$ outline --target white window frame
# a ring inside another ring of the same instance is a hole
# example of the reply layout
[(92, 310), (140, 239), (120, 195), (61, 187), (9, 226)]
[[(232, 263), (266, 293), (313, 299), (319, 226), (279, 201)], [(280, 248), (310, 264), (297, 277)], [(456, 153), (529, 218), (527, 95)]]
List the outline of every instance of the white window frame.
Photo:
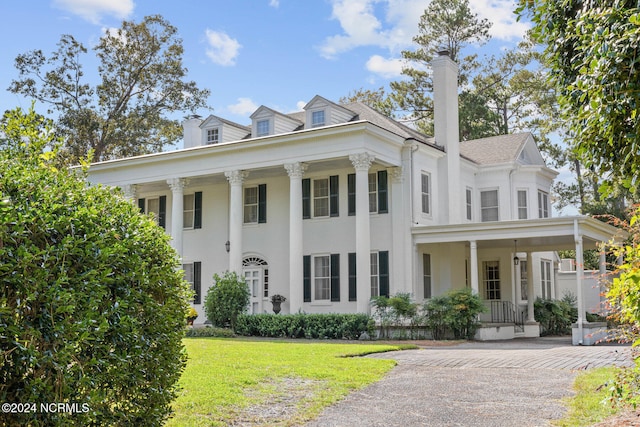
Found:
[[(257, 137), (266, 136), (270, 135), (271, 131), (271, 120), (269, 119), (262, 119), (256, 121), (256, 135)], [(266, 125), (266, 131), (262, 128)]]
[(193, 229), (195, 222), (195, 193), (188, 194), (183, 194), (183, 229)]
[(421, 176), (421, 209), (423, 214), (430, 216), (431, 214), (431, 174), (422, 171)]
[[(499, 221), (500, 217), (499, 207), (500, 203), (500, 197), (498, 188), (489, 188), (480, 190), (480, 202), (481, 222), (488, 222)], [(496, 192), (496, 205), (491, 205), (483, 206), (483, 196), (482, 198), (483, 193), (488, 193), (491, 192)], [(493, 211), (494, 209), (496, 213), (495, 219), (485, 219), (485, 213), (488, 211)]]
[[(211, 128), (207, 128), (205, 132), (205, 136), (206, 140), (205, 141), (207, 145), (211, 145), (220, 143), (220, 137), (221, 131), (219, 127), (215, 127)], [(212, 138), (213, 135), (215, 135), (215, 138)]]
[(380, 296), (380, 290), (379, 261), (378, 252), (371, 252), (370, 257), (370, 285), (371, 297), (375, 297)]
[[(423, 253), (423, 299), (430, 299), (433, 295), (433, 284), (432, 263), (431, 254)], [(429, 292), (425, 292), (428, 288)]]
[[(311, 181), (311, 209), (313, 218), (326, 218), (330, 217), (330, 181), (329, 177), (320, 177), (318, 178), (313, 178)], [(318, 195), (316, 184), (322, 181), (326, 182), (326, 195)], [(317, 207), (317, 203), (317, 202), (326, 201), (326, 214), (318, 214), (316, 207)]]
[(542, 190), (538, 190), (538, 210), (539, 218), (549, 218), (550, 216), (549, 193)]
[[(312, 282), (313, 290), (312, 288), (313, 301), (329, 302), (331, 299), (331, 254), (321, 254), (312, 256)], [(316, 260), (321, 260), (321, 262), (326, 262), (326, 265), (321, 265), (320, 268), (326, 268), (327, 275), (325, 276), (322, 271), (318, 272)], [(323, 293), (326, 292), (326, 295)]]
[[(325, 126), (326, 122), (326, 114), (325, 110), (317, 110), (311, 112), (311, 127), (318, 127)], [(315, 120), (321, 115), (322, 120)]]
[[(518, 189), (516, 192), (516, 201), (517, 205), (518, 219), (528, 219), (528, 191), (525, 189)], [(524, 205), (521, 205), (521, 201), (520, 196), (522, 193), (524, 196)]]
[[(501, 288), (500, 265), (500, 260), (487, 260), (482, 262), (482, 272), (483, 288), (486, 300), (495, 301), (501, 300), (502, 295)], [(490, 277), (488, 267), (491, 267), (497, 273), (497, 277)], [(489, 265), (494, 264), (496, 265)]]
[(521, 258), (519, 261), (519, 265), (520, 271), (519, 269), (520, 279), (520, 301), (524, 302), (528, 301), (528, 280), (529, 282), (527, 267), (528, 260), (525, 258)]
[(552, 299), (552, 269), (552, 261), (544, 259), (541, 259), (540, 265), (541, 269), (541, 274), (540, 278), (542, 299)]
[[(258, 224), (259, 200), (259, 194), (258, 185), (253, 186), (245, 186), (243, 189), (243, 224)], [(247, 202), (247, 196), (248, 190), (255, 190), (255, 202)], [(247, 215), (248, 210), (250, 215), (248, 219)], [(254, 221), (251, 215), (254, 215), (255, 219)]]
[(376, 171), (368, 174), (368, 180), (369, 202), (369, 213), (378, 213), (378, 183), (377, 179), (378, 175)]
[(467, 220), (472, 221), (473, 215), (473, 203), (472, 201), (473, 193), (471, 188), (467, 187), (465, 192), (466, 212), (466, 216)]
[[(158, 196), (154, 196), (156, 197), (149, 197), (145, 198), (145, 202), (146, 204), (145, 209), (145, 213), (149, 216), (152, 212), (154, 221), (158, 224), (159, 222), (160, 197)], [(156, 204), (155, 209), (151, 210), (151, 202), (154, 202)]]

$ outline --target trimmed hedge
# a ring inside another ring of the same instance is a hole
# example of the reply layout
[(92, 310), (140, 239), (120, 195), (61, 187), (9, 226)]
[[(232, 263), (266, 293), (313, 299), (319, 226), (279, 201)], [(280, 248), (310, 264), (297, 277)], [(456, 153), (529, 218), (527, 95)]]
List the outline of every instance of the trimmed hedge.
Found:
[(227, 328), (223, 328), (206, 326), (207, 327), (187, 327), (185, 334), (186, 337), (211, 337), (226, 338), (230, 338), (235, 336), (232, 330)]
[(245, 336), (278, 337), (317, 339), (358, 339), (362, 333), (367, 332), (370, 336), (374, 329), (375, 323), (369, 315), (363, 314), (307, 314), (299, 313), (297, 314), (282, 315), (268, 314), (240, 315), (237, 320), (235, 330), (236, 334)]

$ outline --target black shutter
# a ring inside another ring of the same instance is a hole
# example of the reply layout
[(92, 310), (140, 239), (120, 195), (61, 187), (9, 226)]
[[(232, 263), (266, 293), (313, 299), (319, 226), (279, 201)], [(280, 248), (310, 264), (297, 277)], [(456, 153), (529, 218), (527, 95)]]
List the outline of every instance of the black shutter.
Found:
[(330, 280), (331, 296), (331, 301), (338, 302), (340, 301), (340, 254), (331, 254), (330, 259), (330, 272), (331, 276)]
[(307, 178), (302, 180), (302, 211), (303, 219), (308, 219), (312, 216), (310, 216), (311, 207), (310, 180), (311, 179)]
[(380, 296), (384, 296), (389, 297), (389, 255), (388, 251), (381, 251), (378, 253), (379, 273), (379, 284)]
[(388, 192), (387, 171), (383, 170), (377, 172), (378, 196), (378, 213), (388, 213)]
[(303, 302), (311, 302), (311, 256), (303, 256)]
[(356, 272), (356, 253), (348, 253), (348, 277), (349, 297), (349, 301), (357, 301)]
[(348, 177), (348, 215), (351, 216), (355, 215), (356, 211), (356, 193), (355, 195), (356, 187), (356, 178), (355, 174), (349, 174)]
[(330, 214), (331, 217), (339, 217), (339, 176), (329, 176), (329, 184), (330, 196), (329, 200)]
[(267, 188), (266, 184), (258, 185), (258, 223), (267, 223)]
[(145, 212), (145, 198), (139, 198), (138, 201), (138, 206), (140, 210), (140, 212), (144, 214)]
[(194, 197), (194, 229), (202, 229), (202, 192), (195, 192)]
[(201, 304), (201, 262), (193, 262), (193, 285), (195, 293), (194, 298), (194, 304)]
[[(160, 196), (159, 199), (159, 206), (158, 223), (160, 227), (166, 228), (166, 196)], [(176, 213), (179, 214), (183, 214), (181, 213)]]

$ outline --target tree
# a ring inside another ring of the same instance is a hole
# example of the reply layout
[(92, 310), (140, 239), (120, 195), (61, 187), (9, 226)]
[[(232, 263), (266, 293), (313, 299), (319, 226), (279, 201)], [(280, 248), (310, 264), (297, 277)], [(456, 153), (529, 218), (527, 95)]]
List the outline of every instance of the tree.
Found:
[(533, 35), (535, 40), (545, 46), (544, 57), (550, 72), (550, 77), (558, 92), (562, 116), (566, 122), (572, 134), (572, 145), (577, 154), (587, 167), (612, 180), (620, 179), (623, 185), (629, 188), (637, 187), (640, 165), (637, 154), (640, 149), (640, 70), (637, 66), (637, 52), (640, 41), (640, 9), (637, 2), (625, 0), (611, 0), (591, 3), (578, 0), (566, 0), (559, 2), (537, 0), (531, 1), (521, 0), (518, 12), (522, 16), (530, 16), (534, 24)]
[(36, 405), (51, 403), (75, 405), (76, 411), (43, 411), (39, 405), (17, 413), (0, 413), (0, 424), (44, 426), (93, 425), (159, 425), (169, 416), (185, 360), (182, 343), (190, 291), (178, 267), (179, 261), (166, 233), (115, 190), (87, 184), (81, 172), (54, 166), (55, 148), (60, 143), (49, 121), (32, 110), (25, 113), (18, 109), (5, 114), (0, 123), (0, 309), (0, 401)]
[(39, 49), (18, 56), (15, 62), (20, 78), (12, 81), (9, 90), (47, 104), (52, 112), (58, 112), (57, 128), (64, 138), (64, 154), (74, 163), (92, 153), (91, 160), (98, 161), (159, 151), (166, 145), (174, 144), (181, 136), (180, 122), (167, 116), (171, 113), (193, 111), (205, 105), (209, 91), (199, 89), (194, 82), (185, 81), (186, 71), (182, 64), (183, 46), (176, 29), (159, 15), (145, 17), (141, 24), (125, 20), (119, 29), (106, 32), (93, 49), (100, 63), (98, 70), (101, 82), (93, 87), (85, 82), (82, 61), (88, 50), (71, 35), (62, 35), (57, 50), (47, 58)]
[(205, 312), (207, 317), (214, 326), (235, 328), (237, 319), (239, 315), (247, 311), (250, 300), (250, 292), (246, 283), (243, 278), (239, 278), (235, 272), (225, 272), (222, 277), (217, 274), (213, 276), (214, 281), (213, 286), (210, 287), (205, 298)]
[(345, 97), (341, 97), (338, 103), (345, 104), (356, 102), (360, 102), (370, 107), (384, 115), (391, 118), (395, 118), (395, 104), (391, 96), (387, 95), (383, 87), (381, 87), (377, 90), (367, 90), (362, 88), (351, 92)]

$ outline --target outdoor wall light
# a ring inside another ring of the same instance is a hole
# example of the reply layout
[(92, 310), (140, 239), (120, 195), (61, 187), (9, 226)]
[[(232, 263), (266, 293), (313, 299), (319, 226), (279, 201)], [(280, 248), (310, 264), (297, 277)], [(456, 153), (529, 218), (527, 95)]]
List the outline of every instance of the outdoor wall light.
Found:
[(513, 261), (515, 266), (519, 265), (519, 259), (517, 255), (517, 240), (514, 240), (514, 244), (515, 248), (514, 252), (515, 256), (514, 255)]
[(228, 239), (225, 243), (225, 248), (227, 253), (231, 252), (230, 251), (230, 242)]

